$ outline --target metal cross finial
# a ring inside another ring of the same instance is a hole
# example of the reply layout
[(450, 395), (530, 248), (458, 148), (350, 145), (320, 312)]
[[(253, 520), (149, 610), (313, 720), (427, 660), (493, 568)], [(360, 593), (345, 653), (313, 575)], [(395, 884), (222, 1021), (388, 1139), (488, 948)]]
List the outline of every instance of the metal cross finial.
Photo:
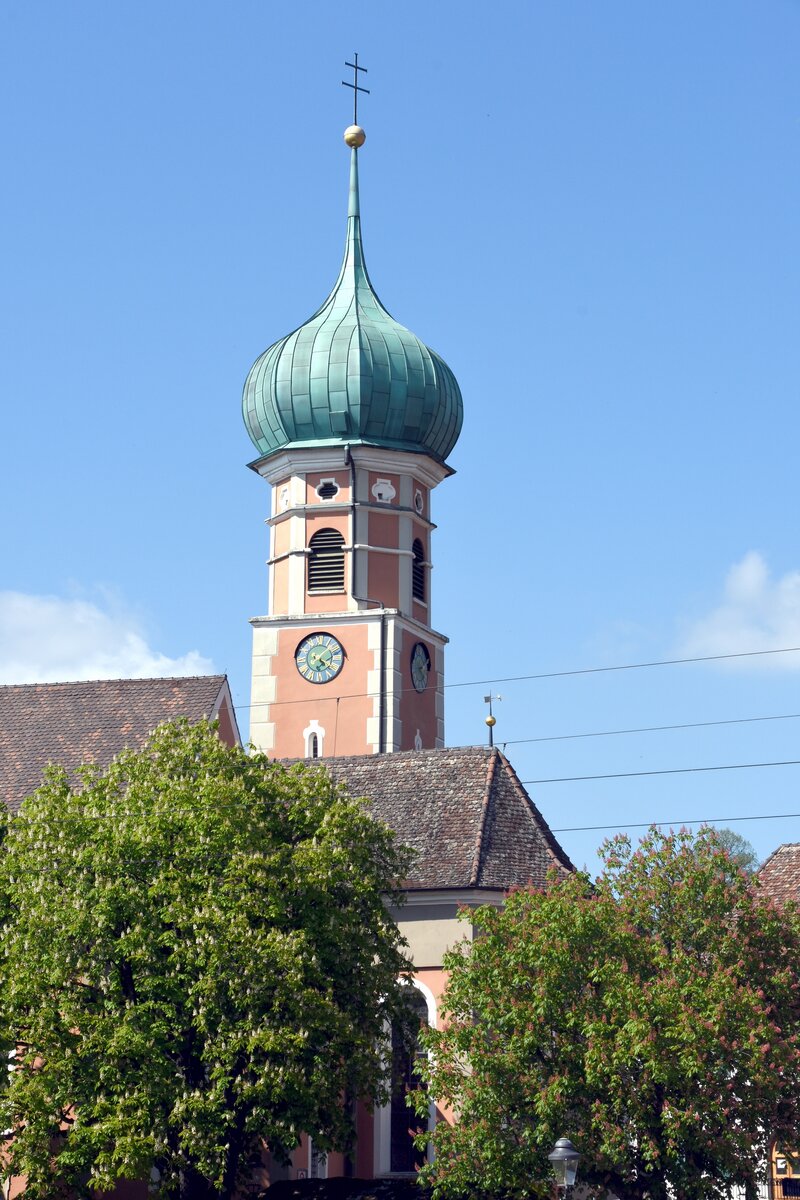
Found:
[(362, 92), (369, 95), (369, 89), (361, 87), (358, 83), (358, 76), (359, 72), (367, 73), (367, 69), (358, 65), (358, 54), (354, 52), (354, 62), (345, 62), (345, 65), (352, 68), (354, 72), (354, 81), (351, 83), (346, 81), (342, 81), (343, 86), (347, 86), (353, 89), (354, 93), (354, 109), (353, 124), (358, 125), (357, 113), (358, 93)]

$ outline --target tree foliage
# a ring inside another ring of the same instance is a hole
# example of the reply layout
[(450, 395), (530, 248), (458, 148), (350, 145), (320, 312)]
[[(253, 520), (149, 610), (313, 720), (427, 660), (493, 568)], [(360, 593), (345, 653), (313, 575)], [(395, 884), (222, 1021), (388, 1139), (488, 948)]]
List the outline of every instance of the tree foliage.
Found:
[(743, 870), (750, 874), (754, 874), (757, 870), (760, 862), (758, 854), (752, 844), (740, 834), (729, 828), (716, 828), (716, 841), (719, 846), (726, 851), (734, 866)]
[(221, 743), (210, 726), (161, 726), (141, 753), (125, 752), (104, 772), (84, 767), (78, 788), (57, 768), (12, 821), (0, 870), (0, 893), (14, 896), (4, 933), (3, 1004), (7, 1030), (22, 1049), (8, 1089), (6, 1123), (14, 1128), (9, 1170), (28, 1177), (26, 1196), (35, 1200), (110, 1188), (120, 1178), (147, 1178), (155, 1166), (162, 1196), (229, 1196), (246, 1182), (249, 1164), (265, 1142), (277, 1157), (288, 1155), (307, 1130), (321, 1149), (347, 1147), (352, 1116), (342, 1097), (384, 1098), (381, 1079), (386, 1025), (404, 1004), (398, 977), (409, 970), (401, 940), (382, 899), (408, 871), (408, 857), (387, 827), (371, 820), (360, 802), (347, 798), (321, 769), (282, 766)]
[[(434, 1097), (457, 1113), (455, 1125), (440, 1120), (433, 1136), (437, 1158), (424, 1172), (438, 1195), (549, 1195), (548, 1153), (559, 1136), (570, 1136), (583, 1155), (580, 1178), (598, 1191), (641, 1200), (710, 1200), (730, 1194), (731, 1185), (753, 1186), (773, 1135), (796, 1145), (800, 1131), (800, 990), (800, 923), (795, 909), (779, 910), (746, 872), (734, 869), (711, 829), (697, 835), (651, 831), (636, 851), (624, 836), (604, 846), (604, 870), (595, 885), (578, 873), (543, 890), (512, 893), (503, 911), (485, 906), (468, 915), (480, 934), (471, 946), (463, 943), (445, 958), (450, 977), (440, 1029), (428, 1031), (426, 1081)], [(424, 1116), (428, 1097), (419, 1094), (416, 1108)]]

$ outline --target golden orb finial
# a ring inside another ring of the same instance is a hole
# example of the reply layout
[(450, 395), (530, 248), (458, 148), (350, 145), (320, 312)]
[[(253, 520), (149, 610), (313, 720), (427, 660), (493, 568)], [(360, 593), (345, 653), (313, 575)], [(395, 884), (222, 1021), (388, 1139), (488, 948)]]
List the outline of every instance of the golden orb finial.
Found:
[(486, 725), (492, 728), (496, 725), (496, 718), (491, 714), (485, 718)]
[(347, 145), (352, 148), (360, 148), (364, 143), (366, 139), (365, 131), (360, 126), (353, 124), (348, 127), (344, 132), (344, 140)]

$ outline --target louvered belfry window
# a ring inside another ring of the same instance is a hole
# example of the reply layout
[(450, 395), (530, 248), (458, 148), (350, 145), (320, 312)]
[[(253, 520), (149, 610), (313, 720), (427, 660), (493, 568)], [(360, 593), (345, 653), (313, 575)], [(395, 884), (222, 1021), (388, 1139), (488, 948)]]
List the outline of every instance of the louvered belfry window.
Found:
[(320, 530), (312, 536), (309, 543), (308, 572), (308, 592), (341, 590), (344, 588), (345, 568), (344, 557), (344, 538), (337, 530), (330, 528)]
[(413, 554), (412, 577), (412, 592), (414, 599), (424, 602), (426, 601), (426, 578), (425, 555), (424, 547), (419, 539), (415, 539), (412, 548)]

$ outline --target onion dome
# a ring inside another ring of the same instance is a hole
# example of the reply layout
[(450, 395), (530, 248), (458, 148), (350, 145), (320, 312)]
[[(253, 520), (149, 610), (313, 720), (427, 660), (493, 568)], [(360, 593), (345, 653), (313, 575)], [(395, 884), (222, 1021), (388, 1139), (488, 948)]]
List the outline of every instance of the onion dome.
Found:
[(351, 150), (350, 186), (345, 254), (339, 276), (328, 298), (309, 320), (266, 350), (252, 366), (244, 387), (243, 414), (247, 430), (262, 458), (285, 448), (359, 444), (423, 453), (443, 462), (456, 444), (462, 424), (463, 406), (459, 386), (452, 371), (438, 355), (388, 313), (376, 295), (365, 267), (360, 226), (357, 153), (366, 135), (355, 125), (344, 133)]

